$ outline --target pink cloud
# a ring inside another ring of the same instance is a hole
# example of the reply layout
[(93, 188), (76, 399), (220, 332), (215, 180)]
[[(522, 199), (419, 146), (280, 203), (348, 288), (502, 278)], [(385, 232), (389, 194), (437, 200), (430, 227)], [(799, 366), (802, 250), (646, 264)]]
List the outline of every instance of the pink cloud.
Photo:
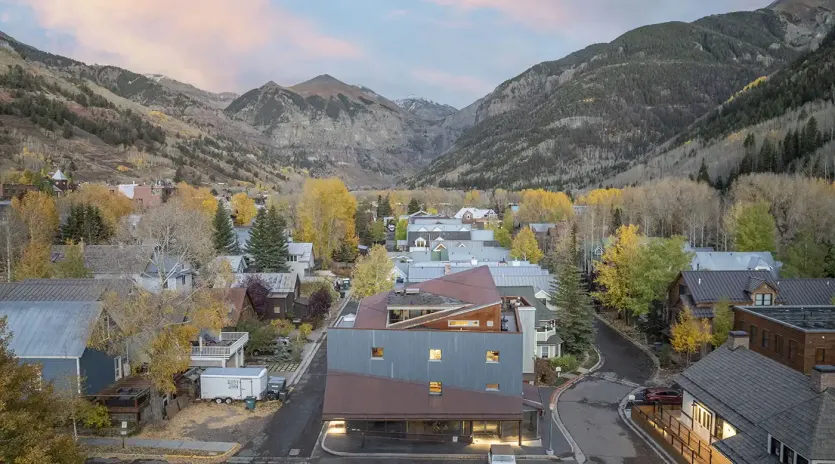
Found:
[(554, 27), (568, 22), (570, 16), (566, 10), (565, 2), (554, 0), (426, 0), (437, 5), (455, 8), (464, 11), (468, 11), (480, 9), (488, 9), (496, 11), (515, 22), (523, 23), (532, 27), (546, 31), (553, 30)]
[(417, 80), (448, 90), (477, 95), (484, 95), (492, 91), (495, 86), (484, 80), (471, 76), (451, 74), (443, 71), (425, 68), (412, 70), (412, 76)]
[(65, 50), (59, 50), (83, 61), (113, 64), (139, 72), (158, 72), (209, 90), (236, 90), (242, 73), (259, 71), (267, 74), (307, 63), (315, 59), (356, 59), (363, 56), (363, 51), (357, 45), (319, 32), (314, 24), (289, 12), (267, 0), (230, 1), (226, 0), (15, 0), (32, 8), (42, 28), (68, 34), (75, 38), (75, 45), (65, 44)]

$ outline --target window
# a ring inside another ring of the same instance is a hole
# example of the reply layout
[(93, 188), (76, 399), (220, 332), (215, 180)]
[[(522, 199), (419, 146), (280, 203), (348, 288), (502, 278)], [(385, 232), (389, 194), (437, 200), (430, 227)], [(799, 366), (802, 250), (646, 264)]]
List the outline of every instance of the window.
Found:
[(762, 333), (761, 344), (761, 348), (767, 349), (769, 347), (770, 333), (769, 331), (763, 329)]
[(736, 435), (736, 429), (729, 423), (721, 417), (717, 415), (715, 420), (714, 435), (717, 439), (721, 440), (729, 438)]
[(184, 275), (180, 277), (180, 284), (183, 286), (187, 285), (186, 284), (186, 276)]
[(486, 386), (486, 390), (489, 391), (499, 391), (499, 384), (497, 383), (488, 383)]
[(498, 363), (499, 361), (499, 351), (495, 351), (489, 350), (486, 353), (486, 362), (491, 363)]
[(440, 349), (430, 349), (429, 352), (429, 360), (432, 361), (441, 361), (442, 359), (442, 350)]
[(710, 430), (711, 420), (712, 416), (710, 412), (699, 404), (694, 403), (693, 405), (694, 417), (695, 421), (703, 427), (708, 430)]
[(782, 460), (781, 462), (785, 464), (794, 464), (794, 458), (795, 454), (794, 450), (793, 450), (785, 445), (783, 445), (783, 451)]
[(548, 359), (549, 357), (549, 347), (547, 346), (541, 346), (540, 349), (540, 357), (543, 359)]
[(800, 455), (797, 455), (796, 462), (796, 464), (809, 464), (809, 460)]
[(794, 340), (789, 340), (788, 354), (788, 358), (790, 361), (794, 361), (796, 357), (797, 353), (797, 347), (798, 349), (797, 342)]
[(299, 260), (299, 256), (297, 255), (289, 255), (288, 257), (288, 261), (293, 262), (298, 262)]
[(372, 358), (381, 359), (383, 358), (384, 350), (382, 347), (372, 347), (371, 350), (371, 356)]
[(815, 353), (815, 363), (824, 363), (825, 361), (825, 349), (823, 348), (816, 348)]
[(776, 353), (781, 356), (783, 355), (783, 349), (784, 341), (782, 336), (780, 335), (775, 334), (774, 339), (774, 348)]
[(115, 375), (114, 377), (116, 381), (120, 380), (121, 379), (123, 375), (122, 359), (121, 357), (117, 357), (115, 358), (114, 359), (114, 370)]
[(442, 383), (440, 382), (429, 382), (429, 394), (432, 395), (441, 395), (442, 393)]
[(770, 454), (779, 457), (780, 455), (782, 444), (780, 441), (773, 437), (770, 437), (770, 446), (769, 444)]
[(770, 293), (759, 293), (755, 295), (755, 306), (771, 306), (772, 304), (773, 295)]
[(756, 341), (757, 337), (757, 326), (754, 325), (750, 325), (749, 330), (749, 345), (753, 347)]
[(477, 320), (448, 320), (448, 327), (479, 327), (479, 321)]

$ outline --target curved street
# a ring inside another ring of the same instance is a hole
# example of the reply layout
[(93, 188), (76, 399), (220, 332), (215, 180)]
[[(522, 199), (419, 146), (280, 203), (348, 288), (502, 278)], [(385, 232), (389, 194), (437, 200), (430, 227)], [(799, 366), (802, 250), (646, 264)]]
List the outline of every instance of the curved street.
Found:
[[(604, 361), (598, 371), (574, 384), (560, 395), (557, 406), (560, 419), (585, 457), (586, 462), (612, 464), (630, 463), (640, 464), (664, 464), (663, 460), (636, 434), (623, 421), (617, 412), (620, 401), (639, 385), (643, 385), (654, 375), (655, 367), (648, 355), (604, 323), (595, 320), (596, 334), (595, 343)], [(583, 461), (578, 452), (578, 460)]]

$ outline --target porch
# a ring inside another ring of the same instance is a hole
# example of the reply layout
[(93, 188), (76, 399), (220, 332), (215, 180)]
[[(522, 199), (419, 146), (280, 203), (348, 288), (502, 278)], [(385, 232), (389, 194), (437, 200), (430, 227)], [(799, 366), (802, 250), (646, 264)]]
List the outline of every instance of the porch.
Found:
[(631, 411), (631, 418), (671, 455), (679, 464), (732, 464), (730, 460), (716, 450), (708, 443), (702, 440), (699, 435), (680, 421), (681, 407), (669, 405), (633, 405)]
[(90, 401), (106, 406), (112, 422), (127, 422), (131, 424), (140, 424), (144, 421), (147, 410), (151, 403), (151, 392), (152, 384), (149, 379), (139, 376), (130, 376), (122, 379), (104, 388), (95, 394), (87, 397)]
[(249, 339), (249, 332), (220, 332), (219, 340), (214, 342), (208, 342), (201, 337), (192, 347), (191, 354), (191, 366), (196, 367), (244, 367), (244, 347)]

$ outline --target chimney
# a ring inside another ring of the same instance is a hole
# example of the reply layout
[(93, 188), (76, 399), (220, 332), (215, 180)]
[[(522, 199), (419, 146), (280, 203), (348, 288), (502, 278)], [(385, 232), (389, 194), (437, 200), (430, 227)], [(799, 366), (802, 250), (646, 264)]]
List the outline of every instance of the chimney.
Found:
[(735, 350), (740, 347), (748, 349), (749, 347), (749, 334), (744, 331), (730, 331), (728, 337), (727, 342), (726, 342), (730, 350)]
[(511, 264), (514, 267), (519, 267), (521, 265), (520, 261), (516, 260), (513, 260)]
[(471, 260), (471, 265), (473, 266), (477, 266), (478, 264), (478, 259), (474, 257)]
[(451, 264), (449, 263), (445, 263), (444, 268), (444, 275), (450, 275), (451, 273)]
[(829, 388), (835, 389), (835, 366), (831, 365), (818, 365), (813, 367), (811, 375), (812, 387), (817, 392), (823, 392)]

